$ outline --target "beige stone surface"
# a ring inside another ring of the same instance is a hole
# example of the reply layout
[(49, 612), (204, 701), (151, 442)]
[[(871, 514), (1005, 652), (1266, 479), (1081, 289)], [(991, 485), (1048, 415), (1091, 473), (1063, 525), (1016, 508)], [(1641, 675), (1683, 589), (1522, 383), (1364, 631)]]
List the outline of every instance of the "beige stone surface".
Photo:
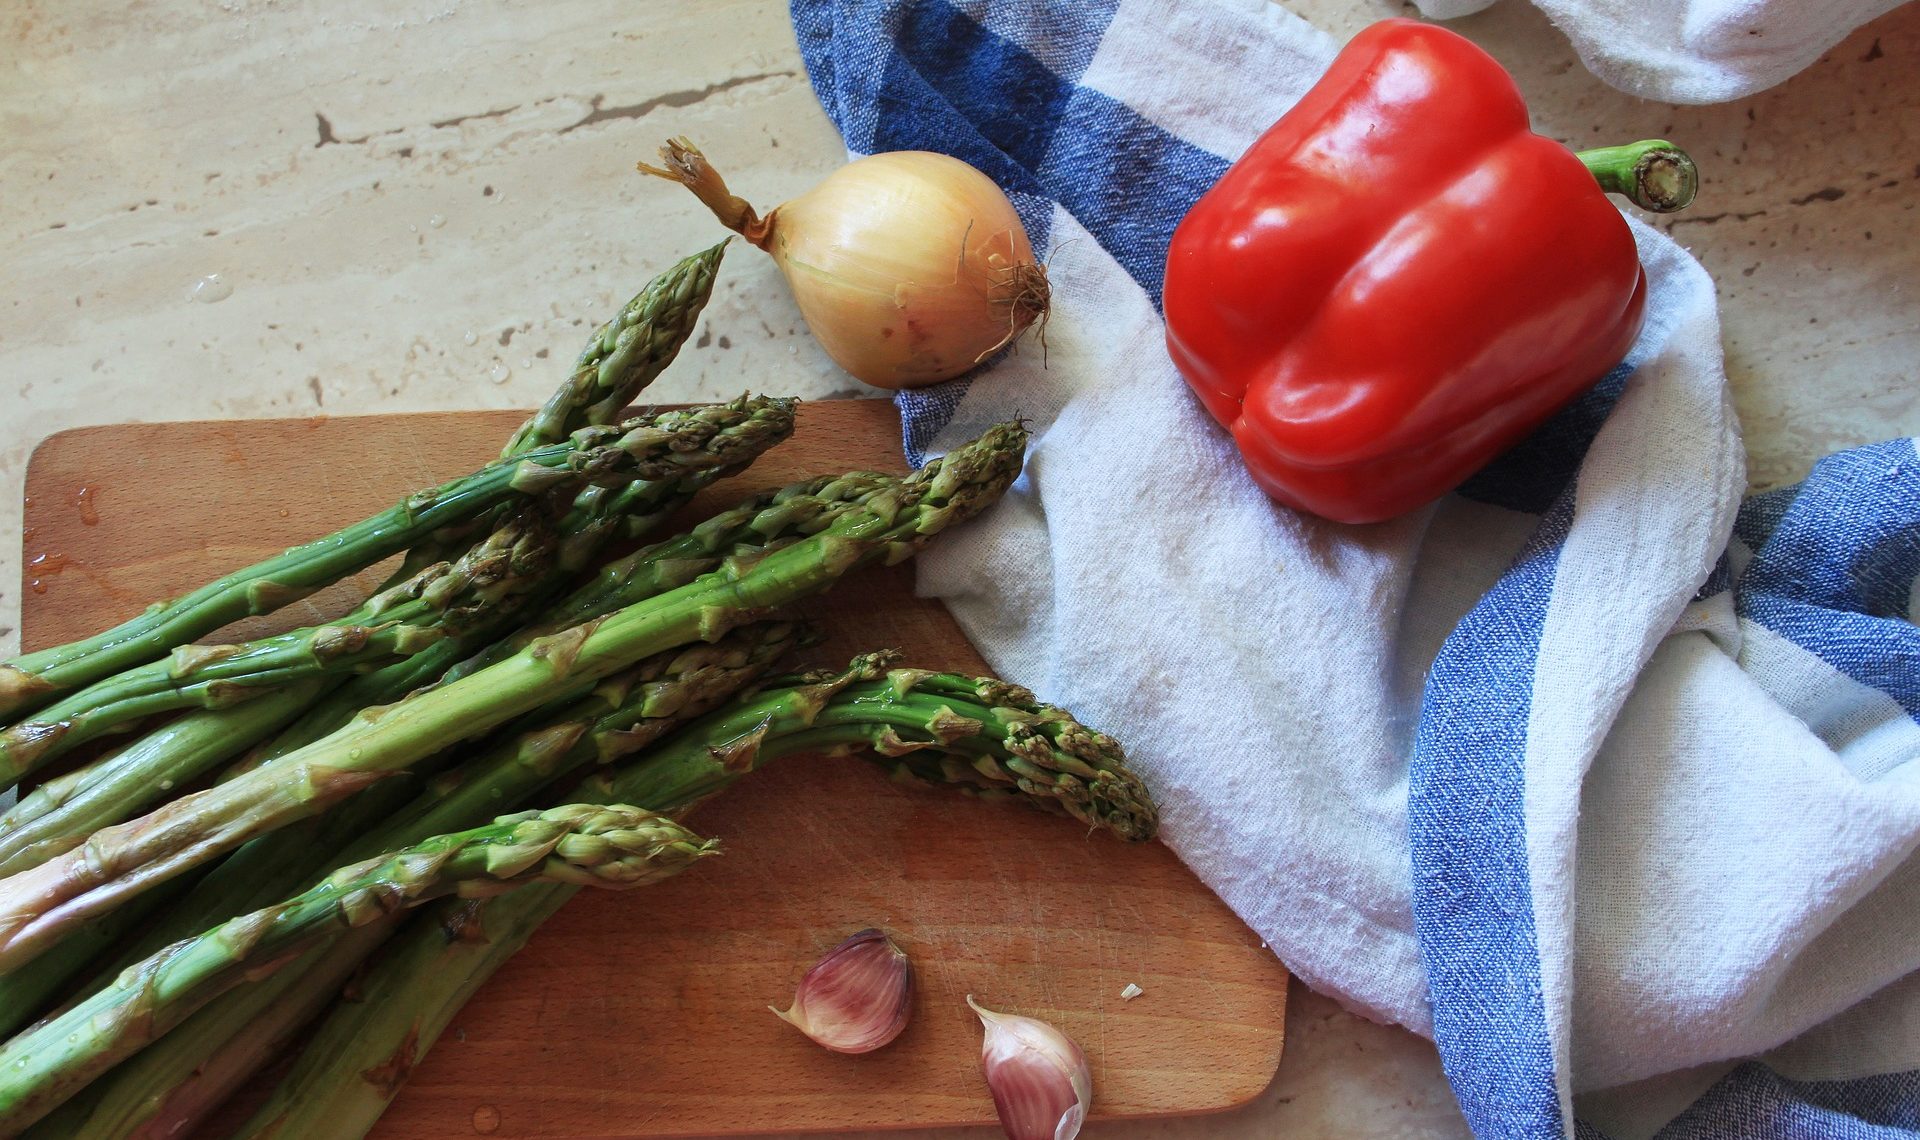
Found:
[[(812, 98), (779, 0), (568, 0), (546, 3), (360, 0), (306, 6), (230, 0), (214, 4), (19, 1), (0, 11), (0, 269), (0, 535), (17, 535), (24, 463), (37, 440), (66, 426), (117, 421), (528, 406), (549, 389), (586, 329), (665, 262), (719, 233), (689, 197), (633, 174), (630, 165), (670, 132), (698, 138), (741, 191), (768, 206), (807, 187), (842, 159), (837, 138)], [(1789, 482), (1832, 448), (1919, 431), (1920, 283), (1920, 5), (1898, 10), (1856, 33), (1791, 83), (1732, 105), (1689, 109), (1635, 100), (1587, 76), (1560, 35), (1528, 4), (1510, 0), (1456, 25), (1516, 71), (1544, 131), (1581, 146), (1663, 134), (1700, 158), (1707, 187), (1694, 211), (1663, 223), (1719, 281), (1730, 372), (1758, 486)], [(1430, 1045), (1299, 993), (1281, 1076), (1253, 1107), (1215, 1118), (1093, 1126), (1097, 1138), (1464, 1136)], [(769, 264), (738, 248), (697, 342), (655, 390), (666, 401), (722, 396), (746, 387), (824, 397), (857, 388), (815, 351)], [(1281, 0), (1342, 37), (1405, 6), (1373, 0)], [(0, 655), (15, 649), (22, 552), (0, 541)], [(113, 511), (113, 488), (101, 487), (96, 509)]]

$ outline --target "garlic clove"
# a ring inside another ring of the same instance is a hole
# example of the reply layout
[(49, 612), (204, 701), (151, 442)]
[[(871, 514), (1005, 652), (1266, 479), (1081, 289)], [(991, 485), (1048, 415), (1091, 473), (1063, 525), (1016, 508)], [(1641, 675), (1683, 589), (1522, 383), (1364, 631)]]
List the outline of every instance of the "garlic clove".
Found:
[(992, 1012), (977, 1004), (970, 994), (966, 1000), (980, 1018), (985, 1030), (982, 1054), (982, 1068), (1004, 1131), (1011, 1140), (1071, 1140), (1078, 1135), (1090, 1108), (1092, 1097), (1090, 1068), (1081, 1047), (1053, 1026), (1035, 1019)]
[(870, 928), (854, 934), (824, 956), (801, 980), (789, 1010), (768, 1008), (826, 1049), (851, 1054), (873, 1051), (893, 1041), (904, 1030), (910, 1014), (914, 989), (914, 972), (908, 956), (882, 932)]

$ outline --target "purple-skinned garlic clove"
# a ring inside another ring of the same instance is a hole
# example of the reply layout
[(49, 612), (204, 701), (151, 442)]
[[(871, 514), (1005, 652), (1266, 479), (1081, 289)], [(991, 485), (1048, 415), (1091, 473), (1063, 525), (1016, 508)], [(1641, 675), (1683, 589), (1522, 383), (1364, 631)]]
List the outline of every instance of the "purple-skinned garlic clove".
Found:
[(823, 1047), (840, 1053), (859, 1054), (879, 1049), (897, 1038), (906, 1026), (911, 1010), (914, 988), (914, 972), (908, 956), (883, 933), (869, 928), (853, 935), (825, 955), (801, 980), (789, 1010), (769, 1009)]
[(983, 1023), (982, 1069), (1004, 1131), (1011, 1140), (1074, 1140), (1084, 1123), (1092, 1101), (1091, 1072), (1084, 1053), (1074, 1041), (1044, 1021), (986, 1010), (969, 995), (966, 1000)]

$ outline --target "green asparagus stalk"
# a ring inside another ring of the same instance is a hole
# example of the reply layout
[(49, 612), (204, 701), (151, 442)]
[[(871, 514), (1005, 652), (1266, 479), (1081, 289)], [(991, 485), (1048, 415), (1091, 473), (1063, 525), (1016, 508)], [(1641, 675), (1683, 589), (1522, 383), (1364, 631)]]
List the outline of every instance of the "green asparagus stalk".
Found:
[[(169, 941), (288, 891), (301, 876), (317, 873), (324, 857), (342, 849), (347, 841), (314, 837), (298, 827), (260, 838), (229, 858), (183, 902), (173, 904), (138, 942), (130, 937), (154, 908), (142, 897), (84, 923), (85, 945), (62, 941), (59, 954), (44, 954), (19, 971), (0, 976), (0, 1036), (13, 1031), (43, 1010), (83, 969), (89, 969), (100, 945), (115, 945), (124, 964)], [(252, 755), (243, 770), (311, 743), (348, 722), (361, 708), (388, 703), (441, 675), (453, 660), (469, 652), (472, 640), (489, 640), (498, 632), (499, 621), (453, 637), (376, 673), (355, 677), (320, 700), (270, 743)], [(828, 506), (812, 507), (796, 503), (796, 487), (749, 501), (763, 504), (754, 536), (769, 544), (818, 525)], [(636, 483), (621, 491), (643, 491), (644, 497), (629, 500), (628, 509), (650, 509), (659, 517), (686, 501), (720, 472), (739, 469), (773, 441), (762, 438), (734, 467), (702, 471), (674, 482)], [(277, 694), (230, 710), (200, 714), (188, 719), (222, 759), (256, 742), (256, 731), (236, 732), (223, 749), (221, 729), (235, 730), (237, 719), (269, 712), (284, 699)], [(341, 816), (346, 837), (360, 836), (400, 805), (389, 793), (411, 790), (385, 780), (327, 815), (328, 823)], [(640, 587), (645, 551), (622, 562), (623, 597), (630, 603), (648, 595)], [(725, 558), (742, 562), (765, 549), (747, 540), (725, 551)], [(663, 557), (686, 558), (687, 552), (675, 544), (658, 544)], [(810, 482), (831, 498), (825, 487), (854, 477)], [(257, 884), (250, 895), (234, 884), (250, 881)], [(672, 585), (679, 576), (661, 575), (656, 581)]]
[[(683, 567), (689, 559), (706, 558), (703, 569), (727, 560), (742, 564), (763, 554), (768, 547), (823, 528), (834, 516), (899, 481), (893, 477), (857, 474), (810, 480), (755, 497), (701, 525), (691, 534), (641, 550), (595, 580), (601, 587), (581, 592), (555, 609), (580, 605), (580, 597), (617, 598), (590, 611), (571, 610), (569, 624), (657, 593), (687, 578), (686, 572), (648, 569), (656, 561)], [(187, 1083), (205, 1089), (209, 1079), (185, 1074), (251, 1070), (208, 1053), (224, 1039), (235, 1037), (221, 1052), (257, 1057), (247, 1032), (290, 1032), (290, 1027), (267, 1028), (258, 1023), (299, 1017), (301, 1008), (263, 987), (227, 997), (196, 1017), (191, 1041), (176, 1038), (113, 1075), (103, 1096), (106, 1105), (92, 1116), (88, 1134), (121, 1135), (129, 1114), (147, 1110), (156, 1102), (153, 1091)], [(314, 840), (295, 828), (256, 839), (217, 868), (183, 903), (175, 904), (132, 950), (121, 955), (123, 965), (171, 939), (259, 903), (286, 889), (286, 878), (328, 854), (339, 851), (343, 843)], [(400, 844), (419, 834), (460, 826), (482, 813), (511, 806), (515, 794), (483, 774), (486, 765), (475, 761), (442, 778), (460, 780), (463, 792), (477, 792), (485, 801), (461, 813), (445, 810), (458, 805), (459, 794), (423, 793), (417, 815), (432, 803), (443, 810), (407, 831), (381, 827), (355, 851)], [(617, 754), (629, 753), (674, 723), (662, 719), (646, 733), (621, 733)], [(347, 834), (369, 831), (385, 807), (361, 814)], [(787, 635), (777, 628), (756, 652), (768, 661), (777, 655), (771, 642)], [(498, 761), (512, 770), (515, 755), (548, 755), (549, 750), (522, 747)], [(373, 791), (364, 792), (326, 818), (358, 811)], [(616, 753), (615, 741), (597, 741), (591, 750), (605, 761)], [(705, 711), (683, 697), (674, 696), (684, 717)], [(44, 972), (44, 955), (22, 972), (30, 976)], [(0, 997), (6, 996), (12, 976), (0, 976)], [(46, 1000), (41, 986), (31, 992), (37, 1006)], [(112, 922), (118, 910), (95, 921)], [(294, 970), (274, 982), (290, 981)], [(252, 1026), (236, 1035), (233, 1026)]]
[(231, 920), (195, 938), (178, 943), (122, 974), (116, 983), (0, 1047), (0, 1135), (15, 1136), (109, 1066), (162, 1035), (216, 995), (271, 971), (327, 935), (377, 922), (394, 913), (452, 893), (477, 898), (541, 881), (622, 889), (657, 881), (714, 852), (714, 846), (667, 819), (624, 806), (571, 805), (504, 817), (489, 825), (427, 840), (415, 846), (339, 870), (315, 886), (279, 904)]
[(904, 560), (946, 528), (965, 520), (998, 499), (1019, 473), (1025, 429), (1007, 423), (899, 481), (892, 496), (875, 495), (819, 533), (770, 554), (742, 572), (727, 566), (592, 623), (537, 641), (499, 664), (362, 716), (334, 735), (213, 788), (182, 797), (141, 818), (95, 832), (85, 846), (0, 882), (0, 974), (16, 969), (58, 939), (64, 930), (277, 827), (320, 813), (366, 786), (458, 740), (477, 735), (546, 703), (585, 693), (600, 679), (653, 653), (698, 640), (716, 640), (729, 629), (828, 588), (847, 572), (872, 562)]
[[(725, 246), (725, 242), (680, 261), (646, 285), (616, 316), (595, 330), (569, 375), (538, 412), (513, 432), (500, 456), (508, 459), (532, 448), (565, 440), (581, 428), (616, 423), (625, 407), (667, 367), (693, 329), (710, 293)], [(395, 574), (396, 579), (442, 556), (442, 545), (429, 541), (410, 551)], [(619, 521), (636, 517), (632, 505), (609, 504), (598, 525), (616, 530)], [(587, 502), (603, 501), (614, 491), (597, 488)], [(563, 549), (563, 566), (571, 552)]]
[[(398, 917), (350, 930), (305, 951), (289, 965), (252, 984), (226, 992), (189, 1017), (165, 1037), (117, 1065), (85, 1087), (23, 1134), (26, 1140), (133, 1140), (175, 1140), (190, 1135), (267, 1064), (287, 1054), (290, 1042), (335, 1000), (357, 971), (398, 929)], [(197, 1039), (204, 1031), (222, 1035), (215, 1043), (203, 1044)]]
[(644, 548), (605, 566), (597, 574), (547, 610), (540, 620), (453, 668), (448, 675), (452, 680), (505, 659), (534, 641), (603, 616), (686, 583), (727, 564), (744, 565), (798, 539), (821, 532), (842, 514), (864, 507), (869, 497), (890, 495), (898, 478), (864, 471), (800, 481), (772, 492), (752, 496), (733, 508), (710, 517), (683, 534)]
[[(300, 988), (282, 1000), (298, 1002), (311, 1019), (336, 1002), (306, 1039), (294, 1068), (232, 1140), (350, 1140), (370, 1130), (460, 1009), (576, 893), (573, 889), (525, 890), (497, 899), (430, 907), (391, 935), (382, 949), (337, 943), (334, 950), (363, 954), (354, 967), (379, 950), (352, 1001), (336, 1001), (344, 978), (339, 959), (316, 959)], [(87, 1136), (89, 1140), (150, 1139), (186, 1135), (240, 1086), (226, 1072), (216, 1071), (211, 1082), (194, 1076), (166, 1091), (140, 1131), (94, 1131), (97, 1115), (70, 1122), (60, 1136)], [(293, 1036), (283, 1033), (273, 1042), (283, 1049)]]
[[(133, 743), (92, 763), (41, 784), (0, 818), (0, 876), (25, 869), (78, 846), (93, 830), (141, 812), (232, 756), (278, 731), (299, 714), (301, 705), (325, 688), (327, 678), (317, 678), (276, 691), (274, 700), (252, 700), (231, 708), (194, 712), (147, 732)], [(0, 1007), (6, 1006), (4, 979), (0, 978)], [(4, 1032), (5, 1012), (0, 1009), (0, 1032)]]
[[(741, 472), (791, 432), (790, 418), (782, 431), (770, 430), (766, 420), (750, 419), (716, 433), (703, 445), (715, 461), (671, 479), (637, 481), (621, 487), (590, 486), (580, 492), (572, 510), (558, 523), (558, 568), (564, 577), (590, 565), (609, 540), (643, 538), (714, 482)], [(415, 655), (367, 675), (357, 677), (312, 704), (305, 714), (252, 756), (233, 775), (314, 742), (344, 726), (362, 708), (393, 703), (421, 686), (440, 680), (449, 669), (507, 633), (510, 615), (495, 615), (501, 619), (456, 634)], [(516, 613), (538, 604), (557, 590), (544, 588), (523, 601)]]
[[(822, 528), (841, 512), (898, 482), (893, 477), (857, 473), (802, 482), (752, 498), (678, 538), (635, 552), (550, 612), (567, 612), (569, 625), (652, 595), (685, 579), (688, 560), (703, 559), (702, 570), (726, 561), (742, 564), (765, 553), (766, 548)], [(259, 1034), (288, 1034), (310, 1011), (312, 986), (303, 980), (297, 993), (310, 998), (302, 1003), (281, 994), (304, 970), (289, 970), (267, 985), (230, 995), (195, 1017), (193, 1033), (173, 1039), (116, 1072), (95, 1097), (86, 1134), (102, 1137), (131, 1135), (132, 1124), (179, 1088), (209, 1089), (217, 1072), (242, 1080), (261, 1053), (253, 1044)], [(287, 889), (289, 875), (296, 877), (346, 845), (289, 829), (254, 840), (219, 866), (184, 902), (175, 904), (111, 969), (116, 970), (162, 944), (224, 916), (246, 910)], [(352, 816), (345, 834), (369, 833), (349, 855), (457, 826), (513, 804), (531, 785), (510, 789), (488, 772), (489, 762), (475, 761), (446, 774), (460, 782), (460, 793), (444, 796), (439, 788), (421, 795), (411, 830), (373, 824), (392, 804), (362, 809), (380, 785), (328, 814), (327, 819)], [(549, 770), (573, 769), (588, 751), (606, 761), (651, 741), (675, 721), (660, 719), (645, 733), (627, 732), (575, 748), (571, 762), (554, 764), (552, 749), (526, 741), (497, 755), (491, 764), (513, 773), (525, 757), (543, 757)], [(755, 653), (769, 662), (788, 635), (776, 626)], [(685, 697), (671, 696), (683, 717), (706, 711)], [(20, 972), (32, 978), (44, 973), (45, 954)], [(47, 1000), (42, 986), (29, 991), (36, 1006)], [(6, 996), (14, 976), (0, 976), (0, 997)], [(481, 801), (455, 812), (463, 795)], [(115, 910), (94, 921), (111, 923), (120, 912)], [(425, 819), (429, 804), (442, 809)], [(720, 642), (723, 649), (743, 630)], [(655, 695), (656, 709), (668, 702)], [(598, 599), (582, 610), (583, 599)]]
[[(677, 815), (779, 755), (868, 751), (901, 776), (1026, 799), (1135, 841), (1151, 838), (1157, 820), (1151, 799), (1113, 739), (1081, 724), (1063, 709), (1038, 703), (1027, 690), (998, 680), (888, 667), (897, 655), (883, 652), (858, 657), (843, 673), (817, 673), (745, 697), (695, 722), (626, 766), (596, 770), (569, 796), (591, 802), (617, 797)], [(537, 887), (473, 907), (437, 906), (406, 925), (359, 985), (360, 1000), (338, 1004), (307, 1039), (296, 1065), (238, 1136), (263, 1140), (342, 1140), (365, 1135), (465, 1001), (573, 894), (569, 888)], [(182, 1111), (207, 1108), (184, 1099), (153, 1117), (173, 1129), (192, 1122)]]
[(598, 329), (577, 360), (572, 375), (510, 439), (502, 453), (503, 458), (565, 439), (581, 426), (614, 423), (626, 407), (669, 364), (692, 331), (711, 291), (727, 241), (684, 259), (653, 280), (614, 317)]
[(642, 750), (683, 724), (718, 707), (796, 646), (802, 632), (791, 622), (761, 622), (738, 628), (711, 645), (700, 643), (654, 655), (639, 666), (604, 680), (595, 690), (552, 717), (432, 781), (413, 802), (389, 818), (378, 831), (348, 848), (345, 858), (392, 845), (403, 836), (434, 834), (519, 804), (540, 789), (595, 765), (608, 765)]
[(424, 649), (441, 636), (431, 625), (397, 622), (374, 625), (330, 625), (311, 627), (239, 645), (181, 647), (162, 660), (135, 667), (79, 691), (0, 732), (0, 786), (7, 785), (107, 733), (155, 715), (186, 708), (225, 709), (270, 692), (321, 675), (377, 666)]
[[(344, 619), (238, 645), (185, 647), (166, 661), (140, 666), (89, 687), (0, 734), (0, 768), (10, 763), (15, 774), (44, 764), (112, 728), (155, 712), (197, 703), (217, 713), (272, 692), (289, 690), (288, 703), (304, 704), (317, 695), (314, 679), (410, 656), (485, 616), (547, 576), (555, 538), (535, 506), (519, 510), (455, 562), (428, 567), (400, 586), (379, 593)], [(227, 743), (214, 733), (229, 718), (212, 716), (214, 732), (192, 720), (36, 789), (0, 818), (0, 875), (16, 873), (80, 842), (95, 828), (129, 817), (218, 762)], [(233, 717), (242, 734), (285, 723), (286, 712), (277, 704), (256, 718)]]
[[(537, 622), (467, 658), (478, 637), (441, 644), (369, 676), (351, 681), (229, 775), (234, 775), (315, 741), (347, 723), (358, 709), (390, 702), (435, 679), (454, 680), (502, 660), (538, 637), (561, 631), (653, 596), (730, 561), (742, 564), (791, 538), (817, 532), (843, 510), (858, 504), (866, 494), (891, 486), (892, 477), (859, 473), (803, 481), (775, 492), (759, 495), (671, 540), (646, 547), (603, 568), (593, 579), (547, 609)], [(664, 491), (659, 484), (637, 483), (618, 490), (619, 498), (586, 511), (576, 508), (561, 525), (563, 550), (570, 541), (612, 537), (602, 524), (620, 522), (620, 537), (639, 538), (720, 474), (743, 469), (767, 444), (749, 440), (734, 465), (690, 477)]]
[[(742, 775), (782, 755), (864, 753), (879, 758), (899, 780), (954, 786), (981, 796), (1016, 798), (1066, 815), (1135, 843), (1154, 837), (1158, 815), (1146, 787), (1128, 767), (1121, 746), (1108, 735), (1081, 724), (1065, 710), (1037, 702), (1029, 691), (999, 680), (900, 668), (876, 676), (887, 657), (869, 654), (838, 675), (809, 677), (794, 685), (775, 685), (691, 724), (650, 752), (644, 765), (620, 777), (620, 795), (672, 814), (725, 788)], [(606, 794), (605, 774), (590, 776), (576, 794), (589, 799)]]
[[(338, 678), (326, 677), (293, 684), (231, 708), (191, 713), (147, 734), (127, 748), (40, 786), (0, 819), (0, 871), (15, 873), (80, 844), (92, 830), (137, 814), (281, 728)], [(458, 655), (463, 640), (510, 621), (517, 601), (543, 581), (548, 554), (525, 540), (542, 532), (529, 517), (510, 517), (438, 578), (431, 578), (433, 595), (449, 606), (433, 617), (453, 624), (448, 637), (397, 665), (349, 683), (348, 688), (451, 648)], [(106, 947), (125, 947), (133, 930), (175, 892), (162, 891), (87, 923), (60, 944), (60, 953), (38, 957), (27, 969), (0, 976), (0, 1037), (13, 1032), (43, 1011)], [(344, 620), (369, 620), (391, 611), (406, 595), (389, 591), (375, 596)], [(181, 935), (248, 908), (236, 907), (208, 917), (207, 922), (180, 930)], [(410, 791), (390, 781), (378, 793)], [(459, 594), (445, 583), (462, 582)], [(379, 799), (372, 790), (358, 800)]]
[(108, 972), (114, 972), (172, 941), (282, 896), (329, 865), (402, 847), (432, 835), (471, 826), (524, 803), (535, 791), (583, 768), (613, 762), (653, 742), (692, 718), (709, 712), (757, 678), (798, 643), (802, 631), (791, 622), (760, 622), (736, 630), (714, 643), (668, 649), (600, 682), (590, 693), (554, 712), (541, 712), (494, 744), (422, 781), (397, 783), (412, 794), (403, 798), (382, 794), (396, 781), (384, 781), (324, 816), (325, 833), (318, 837), (291, 828), (261, 836), (222, 862), (184, 900), (172, 906)]
[[(719, 643), (663, 653), (602, 685), (566, 710), (429, 782), (413, 803), (340, 842), (333, 836), (274, 850), (287, 831), (255, 841), (220, 866), (184, 904), (169, 911), (128, 960), (108, 970), (110, 977), (174, 936), (285, 893), (286, 862), (304, 851), (309, 863), (324, 864), (394, 847), (485, 819), (584, 768), (613, 763), (721, 703), (794, 645), (801, 631), (790, 623), (759, 623), (731, 633)], [(76, 1098), (60, 1122), (64, 1135), (85, 1135), (97, 1140), (136, 1135), (180, 1135), (274, 1054), (266, 1044), (284, 1040), (318, 1012), (346, 975), (390, 932), (370, 927), (335, 945), (313, 950), (305, 958), (260, 984), (224, 995), (194, 1015), (180, 1032), (144, 1051)], [(357, 810), (367, 792), (326, 817), (328, 821)], [(278, 866), (260, 867), (262, 852), (281, 858)]]
[(749, 418), (780, 426), (781, 435), (791, 430), (791, 401), (741, 400), (729, 405), (643, 417), (616, 428), (585, 428), (566, 441), (531, 450), (407, 499), (389, 509), (327, 536), (226, 576), (98, 635), (0, 663), (0, 718), (14, 718), (50, 703), (63, 694), (163, 656), (173, 649), (241, 617), (269, 612), (433, 535), (441, 529), (473, 518), (523, 495), (550, 492), (558, 485), (672, 478), (697, 468), (717, 465), (699, 446), (728, 426)]
[[(55, 946), (20, 969), (0, 976), (0, 1037), (44, 1015), (63, 997), (92, 992), (111, 983), (123, 970), (173, 942), (286, 896), (345, 861), (338, 855), (377, 823), (417, 795), (443, 756), (373, 785), (330, 812), (274, 833), (275, 846), (259, 850), (251, 843), (204, 874), (172, 880), (76, 927)], [(285, 974), (277, 974), (258, 988), (276, 985)], [(161, 1049), (171, 1048), (179, 1042), (171, 1038)], [(236, 995), (216, 999), (216, 1007)]]
[(99, 918), (80, 924), (60, 941), (57, 952), (41, 955), (20, 969), (0, 977), (0, 1039), (4, 1039), (52, 1011), (60, 999), (74, 993), (74, 980), (121, 945), (149, 914), (162, 911), (170, 901), (185, 895), (197, 882), (192, 875), (168, 883)]

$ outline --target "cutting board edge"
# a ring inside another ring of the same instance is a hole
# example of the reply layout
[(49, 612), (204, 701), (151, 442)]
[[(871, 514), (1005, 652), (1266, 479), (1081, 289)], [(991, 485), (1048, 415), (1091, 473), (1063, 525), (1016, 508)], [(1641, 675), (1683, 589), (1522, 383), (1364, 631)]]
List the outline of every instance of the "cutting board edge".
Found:
[[(389, 421), (399, 419), (438, 419), (475, 415), (527, 417), (536, 409), (463, 408), (449, 409), (344, 414), (320, 413), (302, 416), (272, 416), (233, 418), (198, 418), (110, 421), (69, 426), (44, 435), (30, 448), (22, 484), (23, 491), (30, 488), (37, 465), (42, 464), (42, 452), (50, 454), (82, 437), (131, 429), (219, 428), (230, 425), (250, 425), (296, 424), (312, 426), (360, 421)], [(872, 407), (883, 406), (898, 413), (892, 398), (884, 396), (838, 396), (798, 401), (802, 408), (822, 404), (854, 404)], [(640, 414), (644, 409), (672, 410), (703, 405), (705, 401), (675, 401), (656, 404), (632, 404), (623, 414)]]

